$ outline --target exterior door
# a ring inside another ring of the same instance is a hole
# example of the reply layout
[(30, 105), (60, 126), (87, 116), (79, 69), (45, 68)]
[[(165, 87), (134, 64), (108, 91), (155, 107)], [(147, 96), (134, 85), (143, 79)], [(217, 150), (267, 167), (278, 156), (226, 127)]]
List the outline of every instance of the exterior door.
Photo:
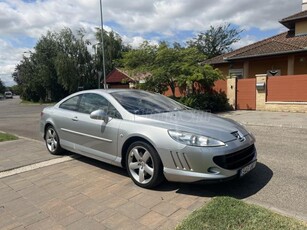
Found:
[(236, 104), (236, 109), (241, 110), (256, 110), (256, 79), (254, 78), (250, 78), (252, 79), (238, 79), (237, 82), (237, 87)]

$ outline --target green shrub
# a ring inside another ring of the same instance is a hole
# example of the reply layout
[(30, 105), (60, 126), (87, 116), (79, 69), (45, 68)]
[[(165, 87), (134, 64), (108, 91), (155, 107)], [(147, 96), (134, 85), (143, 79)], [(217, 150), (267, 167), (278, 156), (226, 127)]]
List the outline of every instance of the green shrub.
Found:
[(195, 109), (213, 112), (219, 112), (231, 110), (233, 108), (229, 105), (228, 100), (226, 95), (224, 92), (220, 92), (212, 91), (214, 92), (209, 92), (198, 94), (191, 94), (187, 96), (180, 98), (179, 101), (184, 104), (190, 107)]

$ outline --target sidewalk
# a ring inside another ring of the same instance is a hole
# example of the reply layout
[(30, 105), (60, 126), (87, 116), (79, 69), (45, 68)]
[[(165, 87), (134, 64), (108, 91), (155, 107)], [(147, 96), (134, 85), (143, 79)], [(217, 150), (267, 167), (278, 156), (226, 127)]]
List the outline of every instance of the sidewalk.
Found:
[(240, 110), (233, 111), (217, 114), (220, 116), (229, 118), (241, 123), (245, 125), (256, 126), (277, 127), (296, 128), (300, 128), (307, 129), (307, 113), (301, 113), (279, 112), (257, 111)]
[[(194, 210), (200, 207), (211, 198), (176, 192), (178, 188), (175, 184), (164, 184), (160, 190), (146, 190), (134, 185), (124, 169), (112, 166), (84, 157), (78, 158), (44, 167), (31, 169), (25, 172), (6, 177), (0, 178), (0, 229), (93, 229), (174, 229), (176, 225)], [(19, 140), (0, 143), (0, 171), (12, 171), (17, 168), (41, 162), (46, 162), (66, 157), (49, 155), (43, 142), (20, 137)]]
[(19, 167), (52, 159), (60, 157), (59, 156), (55, 156), (48, 153), (45, 146), (44, 142), (26, 138), (20, 137), (17, 141), (12, 141), (0, 142), (0, 172)]

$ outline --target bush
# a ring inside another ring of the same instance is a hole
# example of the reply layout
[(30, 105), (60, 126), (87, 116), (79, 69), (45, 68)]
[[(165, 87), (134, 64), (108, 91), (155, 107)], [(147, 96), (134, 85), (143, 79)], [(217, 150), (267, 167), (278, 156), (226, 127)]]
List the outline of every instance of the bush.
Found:
[(179, 101), (180, 102), (192, 108), (211, 112), (220, 112), (225, 111), (232, 110), (232, 107), (229, 105), (227, 97), (225, 93), (224, 92), (220, 92), (212, 91), (214, 92), (209, 92), (198, 94), (191, 94), (187, 96), (180, 98)]

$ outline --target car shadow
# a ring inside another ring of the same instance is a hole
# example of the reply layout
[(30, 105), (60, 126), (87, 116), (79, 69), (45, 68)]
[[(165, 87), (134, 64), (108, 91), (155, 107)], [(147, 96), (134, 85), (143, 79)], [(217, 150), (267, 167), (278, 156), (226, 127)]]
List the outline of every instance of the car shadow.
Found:
[(100, 161), (95, 159), (84, 156), (75, 153), (69, 152), (73, 155), (71, 155), (74, 159), (84, 163), (89, 164), (93, 166), (101, 169), (104, 170), (123, 176), (129, 177), (129, 176), (125, 168), (116, 167), (116, 166)]
[[(273, 176), (273, 171), (269, 167), (262, 163), (258, 162), (256, 167), (253, 171), (246, 175), (242, 178), (220, 183), (209, 183), (205, 182), (193, 183), (183, 183), (165, 182), (153, 189), (153, 190), (161, 192), (166, 192), (173, 191), (177, 193), (204, 197), (227, 196), (239, 199), (243, 199), (251, 196), (259, 192), (263, 188), (267, 185)], [(77, 160), (82, 162), (93, 166), (125, 177), (129, 177), (126, 169), (118, 167), (93, 159), (76, 154), (73, 157)]]
[(239, 199), (243, 199), (251, 196), (257, 193), (266, 186), (273, 176), (273, 171), (269, 167), (262, 163), (258, 162), (256, 168), (251, 172), (242, 178), (220, 183), (194, 183), (190, 184), (178, 183), (165, 183), (155, 189), (161, 191), (176, 191), (176, 193), (185, 194), (204, 197), (227, 196)]

